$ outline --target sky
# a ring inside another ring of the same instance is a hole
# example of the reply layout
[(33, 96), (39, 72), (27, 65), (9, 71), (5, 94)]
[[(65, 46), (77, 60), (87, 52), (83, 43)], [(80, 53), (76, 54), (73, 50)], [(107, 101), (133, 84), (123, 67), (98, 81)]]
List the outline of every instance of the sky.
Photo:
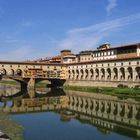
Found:
[(140, 43), (140, 0), (0, 0), (0, 61), (8, 60), (12, 61), (16, 61), (33, 60), (53, 56), (59, 54), (60, 50), (65, 49), (71, 49), (73, 53), (77, 53), (82, 50), (94, 50), (100, 45), (104, 43), (110, 43), (113, 47), (126, 44), (136, 43)]

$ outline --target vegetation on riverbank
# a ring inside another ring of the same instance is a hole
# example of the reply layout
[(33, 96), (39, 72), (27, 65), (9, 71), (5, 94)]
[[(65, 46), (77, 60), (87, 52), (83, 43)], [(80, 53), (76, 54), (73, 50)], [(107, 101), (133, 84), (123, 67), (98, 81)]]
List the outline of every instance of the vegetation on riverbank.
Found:
[(20, 85), (20, 83), (16, 81), (12, 80), (14, 81), (10, 80), (1, 80), (0, 83), (3, 84), (16, 85)]
[[(12, 80), (14, 81), (10, 80), (11, 81), (6, 80), (2, 80), (1, 79), (0, 84), (6, 84), (11, 85), (20, 86), (20, 83), (16, 81)], [(47, 87), (47, 83), (40, 82), (36, 84), (36, 87), (40, 87), (43, 88)]]
[[(119, 96), (118, 97), (123, 99), (128, 98), (134, 98), (135, 100), (139, 100), (140, 102), (140, 88), (138, 87), (133, 88), (123, 87), (93, 87), (83, 86), (85, 87), (81, 86), (63, 86), (63, 89), (68, 90), (79, 91), (83, 92), (98, 93), (111, 95), (115, 96)], [(18, 82), (14, 81), (7, 81), (1, 80), (3, 81), (0, 81), (1, 84), (19, 85), (21, 85)], [(39, 88), (45, 88), (47, 87), (47, 83), (40, 82), (36, 84), (36, 87)]]
[(71, 90), (84, 92), (97, 93), (106, 94), (110, 95), (117, 96), (120, 98), (124, 99), (127, 98), (133, 98), (137, 100), (140, 100), (140, 88), (132, 88), (124, 87), (122, 88), (118, 87), (120, 88), (116, 87), (117, 88), (113, 87), (87, 87), (83, 86), (85, 87), (81, 86), (64, 86), (63, 88), (66, 90)]
[(12, 120), (8, 113), (3, 113), (5, 112), (0, 111), (0, 130), (2, 130), (2, 132), (3, 132), (11, 138), (9, 139), (16, 140), (23, 140), (23, 127)]

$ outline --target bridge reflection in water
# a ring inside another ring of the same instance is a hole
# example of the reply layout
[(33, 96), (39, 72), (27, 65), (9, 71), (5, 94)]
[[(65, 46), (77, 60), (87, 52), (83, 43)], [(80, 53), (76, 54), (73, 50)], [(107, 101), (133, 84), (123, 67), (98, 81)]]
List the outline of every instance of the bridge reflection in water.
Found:
[[(98, 128), (101, 132), (106, 133), (114, 132), (125, 135), (131, 137), (140, 139), (140, 103), (136, 101), (132, 100), (121, 100), (116, 97), (114, 97), (106, 95), (87, 94), (76, 92), (69, 91), (65, 92), (61, 89), (57, 89), (50, 89), (46, 91), (47, 90), (41, 89), (43, 90), (37, 90), (35, 94), (34, 92), (36, 91), (32, 90), (28, 91), (26, 94), (20, 91), (19, 91), (15, 94), (16, 93), (9, 95), (8, 89), (7, 91), (8, 95), (4, 94), (6, 96), (1, 96), (0, 109), (5, 112), (16, 113), (37, 112), (50, 111), (54, 111), (60, 114), (61, 116), (61, 120), (64, 121), (69, 121), (73, 118), (77, 119), (81, 122), (90, 124)], [(35, 95), (33, 96), (30, 95)]]

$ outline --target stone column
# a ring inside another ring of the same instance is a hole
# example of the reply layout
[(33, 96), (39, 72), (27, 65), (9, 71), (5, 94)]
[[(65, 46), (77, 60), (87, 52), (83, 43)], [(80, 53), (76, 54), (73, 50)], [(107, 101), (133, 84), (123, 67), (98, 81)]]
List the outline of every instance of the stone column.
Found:
[[(130, 75), (128, 71), (126, 69), (125, 74), (125, 81), (128, 81), (128, 76)], [(130, 79), (129, 78), (129, 80), (130, 80)]]
[(133, 71), (133, 81), (136, 81), (136, 77), (137, 73), (134, 68)]
[(108, 77), (107, 71), (105, 68), (105, 76), (104, 80), (107, 81), (107, 75)]
[(121, 74), (119, 69), (118, 72), (118, 77), (117, 81), (120, 81), (121, 77)]
[(114, 81), (114, 77), (115, 75), (113, 69), (111, 69), (111, 81)]
[(34, 78), (30, 78), (29, 82), (28, 83), (28, 87), (27, 85), (28, 89), (35, 89), (35, 79)]
[(27, 90), (27, 83), (25, 82), (26, 83), (22, 82), (21, 83), (21, 91), (23, 91)]

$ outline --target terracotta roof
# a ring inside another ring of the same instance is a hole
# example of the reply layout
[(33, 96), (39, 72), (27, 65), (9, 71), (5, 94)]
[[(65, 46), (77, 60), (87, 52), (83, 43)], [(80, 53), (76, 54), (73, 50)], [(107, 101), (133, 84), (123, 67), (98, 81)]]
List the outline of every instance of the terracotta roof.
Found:
[(117, 49), (124, 48), (132, 46), (132, 47), (135, 46), (140, 46), (140, 43), (136, 43), (134, 44), (123, 45), (116, 47), (109, 48), (102, 50), (94, 50), (91, 52), (98, 52), (102, 51), (113, 50)]
[(73, 54), (71, 54), (63, 56), (63, 58), (75, 58), (77, 56)]
[(40, 62), (26, 62), (12, 61), (0, 61), (0, 64), (12, 64), (25, 65), (63, 65), (65, 64), (57, 63), (48, 63), (42, 62), (44, 63)]

